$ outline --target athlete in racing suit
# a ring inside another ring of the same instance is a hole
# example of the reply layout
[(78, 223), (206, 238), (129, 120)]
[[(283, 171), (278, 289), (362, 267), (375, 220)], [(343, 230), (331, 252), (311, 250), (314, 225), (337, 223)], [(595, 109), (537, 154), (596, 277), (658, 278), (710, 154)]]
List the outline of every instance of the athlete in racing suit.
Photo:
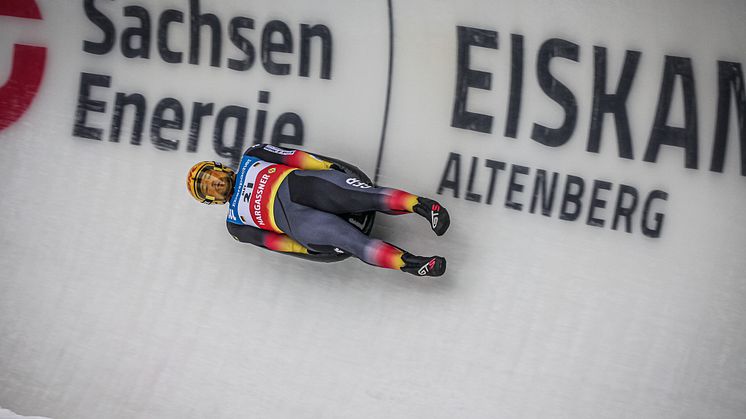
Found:
[(340, 249), (371, 265), (399, 270), (421, 276), (441, 276), (446, 269), (446, 260), (440, 256), (424, 257), (416, 256), (381, 240), (370, 238), (338, 214), (342, 214), (376, 211), (392, 214), (416, 213), (426, 218), (437, 235), (444, 234), (450, 223), (448, 212), (438, 202), (395, 189), (373, 187), (347, 175), (332, 163), (306, 152), (263, 144), (257, 144), (246, 151), (236, 172), (215, 162), (200, 162), (191, 169), (187, 179), (188, 189), (195, 198), (206, 203), (229, 203), (227, 222), (229, 232), (237, 240), (266, 248), (274, 251), (310, 254)]

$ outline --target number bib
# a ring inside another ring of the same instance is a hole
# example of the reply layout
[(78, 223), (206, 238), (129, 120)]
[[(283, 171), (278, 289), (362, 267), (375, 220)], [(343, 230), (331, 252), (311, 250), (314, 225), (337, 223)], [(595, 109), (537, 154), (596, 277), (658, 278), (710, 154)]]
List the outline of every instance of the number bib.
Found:
[(275, 223), (273, 214), (274, 202), (279, 186), (288, 174), (295, 169), (284, 165), (267, 162), (251, 156), (243, 156), (237, 172), (234, 192), (230, 202), (227, 221), (239, 225), (246, 225), (276, 232), (283, 233)]

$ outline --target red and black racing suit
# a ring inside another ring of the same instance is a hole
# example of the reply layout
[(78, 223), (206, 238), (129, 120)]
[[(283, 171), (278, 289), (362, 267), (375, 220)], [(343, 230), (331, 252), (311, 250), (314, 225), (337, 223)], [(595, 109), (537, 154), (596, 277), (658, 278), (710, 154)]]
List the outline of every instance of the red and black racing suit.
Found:
[(402, 258), (403, 250), (378, 239), (370, 238), (338, 214), (378, 211), (390, 214), (411, 213), (417, 202), (418, 196), (396, 189), (372, 187), (338, 170), (332, 170), (332, 164), (303, 151), (262, 144), (247, 149), (243, 162), (251, 156), (250, 167), (244, 168), (247, 174), (238, 173), (229, 218), (227, 224), (230, 234), (237, 240), (280, 252), (308, 253), (319, 252), (329, 252), (339, 249), (352, 255), (371, 265), (400, 270), (405, 264)]

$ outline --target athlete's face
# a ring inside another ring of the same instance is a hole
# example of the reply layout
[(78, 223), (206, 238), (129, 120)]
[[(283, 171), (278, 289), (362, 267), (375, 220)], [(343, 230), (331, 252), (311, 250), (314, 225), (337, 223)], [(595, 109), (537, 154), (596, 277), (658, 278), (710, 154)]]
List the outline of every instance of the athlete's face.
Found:
[(202, 174), (200, 184), (200, 188), (203, 194), (215, 197), (219, 201), (227, 201), (230, 194), (231, 178), (230, 180), (231, 174), (221, 171), (213, 170), (209, 170)]

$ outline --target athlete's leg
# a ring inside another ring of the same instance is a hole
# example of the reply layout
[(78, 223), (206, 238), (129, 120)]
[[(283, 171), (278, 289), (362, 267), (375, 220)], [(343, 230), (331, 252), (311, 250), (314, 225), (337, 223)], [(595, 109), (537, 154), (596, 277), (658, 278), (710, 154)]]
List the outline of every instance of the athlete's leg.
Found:
[(390, 244), (380, 240), (370, 238), (350, 223), (336, 215), (293, 202), (289, 196), (288, 187), (283, 184), (278, 191), (278, 195), (275, 202), (274, 216), (278, 227), (291, 237), (309, 249), (317, 251), (329, 252), (337, 249), (349, 253), (367, 263), (376, 266), (392, 269), (397, 269), (420, 276), (441, 276), (445, 270), (445, 259), (437, 256), (429, 257), (421, 257), (410, 254)]
[(299, 170), (291, 173), (286, 180), (292, 201), (307, 206), (335, 214), (340, 214), (362, 212), (373, 210), (393, 214), (416, 213), (426, 218), (431, 222), (431, 226), (438, 236), (444, 234), (450, 223), (448, 211), (435, 201), (393, 188), (374, 187), (363, 183), (357, 179), (346, 174), (335, 170), (309, 171)]

